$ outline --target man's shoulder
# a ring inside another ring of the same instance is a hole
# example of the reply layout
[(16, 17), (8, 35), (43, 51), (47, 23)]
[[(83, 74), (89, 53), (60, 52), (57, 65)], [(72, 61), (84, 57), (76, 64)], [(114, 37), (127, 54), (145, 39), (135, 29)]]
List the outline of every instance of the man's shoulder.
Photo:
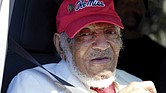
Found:
[[(46, 71), (40, 67), (33, 67), (35, 68), (30, 68), (22, 71), (17, 74), (12, 80), (9, 86), (8, 92), (6, 93), (14, 93), (16, 91), (19, 93), (28, 93), (24, 90), (30, 91), (32, 93), (40, 92), (41, 93), (40, 91), (50, 91), (54, 89), (55, 89), (55, 79)], [(54, 63), (50, 63), (52, 64), (46, 64), (42, 66), (44, 67), (51, 72), (53, 71), (53, 68), (58, 64)], [(15, 91), (13, 92), (10, 91)]]
[[(36, 67), (35, 67), (23, 70), (24, 71), (19, 72), (17, 76), (20, 75), (18, 76), (23, 76), (23, 77), (27, 75), (38, 75), (39, 71), (41, 74), (41, 72), (44, 73), (48, 72), (41, 67), (39, 66)], [(47, 68), (47, 70), (52, 72), (55, 67), (56, 67), (57, 63), (51, 63), (42, 65), (46, 70)]]
[[(35, 81), (33, 80), (38, 81), (40, 81), (44, 79), (46, 77), (51, 77), (52, 79), (52, 76), (45, 70), (39, 66), (38, 66), (36, 67), (35, 67), (23, 70), (16, 75), (14, 77), (12, 80), (13, 82), (18, 83), (16, 81), (22, 82), (26, 83), (30, 81)], [(55, 73), (53, 72), (55, 67), (56, 67), (57, 63), (48, 63), (50, 64), (46, 64), (42, 65), (42, 66), (52, 73)]]
[(123, 84), (126, 85), (131, 82), (138, 82), (143, 81), (141, 79), (123, 70), (117, 69), (116, 71), (116, 75), (115, 78), (116, 76), (116, 80), (119, 84)]

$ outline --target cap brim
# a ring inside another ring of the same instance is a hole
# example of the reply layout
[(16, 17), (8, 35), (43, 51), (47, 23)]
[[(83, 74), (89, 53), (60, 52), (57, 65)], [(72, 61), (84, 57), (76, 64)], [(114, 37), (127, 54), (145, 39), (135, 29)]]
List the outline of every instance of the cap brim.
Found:
[(95, 14), (91, 15), (84, 16), (81, 18), (72, 22), (67, 26), (65, 31), (69, 38), (73, 38), (80, 30), (89, 25), (93, 23), (102, 22), (113, 24), (121, 28), (122, 30), (124, 27), (121, 21), (121, 20), (118, 16), (114, 15), (99, 14), (93, 15)]

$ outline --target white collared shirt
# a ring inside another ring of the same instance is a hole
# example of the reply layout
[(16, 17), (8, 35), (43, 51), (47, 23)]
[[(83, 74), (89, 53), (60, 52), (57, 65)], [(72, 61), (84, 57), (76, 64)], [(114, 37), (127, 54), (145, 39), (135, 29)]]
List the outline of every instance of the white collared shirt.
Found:
[[(58, 81), (46, 71), (39, 67), (35, 67), (37, 68), (28, 69), (21, 72), (13, 78), (11, 82), (7, 91), (7, 93), (60, 93), (61, 89), (55, 83)], [(61, 60), (58, 64), (55, 63), (43, 65), (45, 68), (54, 74), (66, 81), (74, 86), (75, 87), (69, 86), (64, 86), (68, 89), (73, 93), (96, 93), (91, 91), (90, 91), (79, 81), (77, 77), (76, 77), (69, 71), (67, 63), (65, 61)], [(116, 72), (116, 76), (115, 74), (116, 79), (114, 83), (116, 88), (116, 91), (118, 91), (125, 87), (128, 83), (135, 81), (139, 81), (138, 82), (142, 81), (142, 80), (122, 70), (117, 69)]]

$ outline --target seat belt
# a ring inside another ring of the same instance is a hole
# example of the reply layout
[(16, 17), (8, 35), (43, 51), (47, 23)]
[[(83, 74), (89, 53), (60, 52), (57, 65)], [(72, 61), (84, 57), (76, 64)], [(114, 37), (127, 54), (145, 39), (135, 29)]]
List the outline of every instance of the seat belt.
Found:
[(11, 49), (13, 51), (27, 60), (40, 67), (46, 71), (50, 74), (56, 79), (58, 80), (60, 84), (74, 87), (74, 86), (63, 80), (54, 74), (52, 73), (44, 67), (33, 57), (27, 52), (26, 51), (23, 47), (18, 44), (11, 36), (9, 36), (8, 45), (9, 49)]

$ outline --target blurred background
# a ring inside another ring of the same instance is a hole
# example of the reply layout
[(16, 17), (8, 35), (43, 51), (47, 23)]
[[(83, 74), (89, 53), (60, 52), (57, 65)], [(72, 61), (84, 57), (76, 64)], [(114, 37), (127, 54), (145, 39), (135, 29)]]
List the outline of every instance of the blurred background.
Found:
[(144, 31), (148, 31), (144, 33), (149, 35), (148, 36), (151, 38), (151, 39), (155, 41), (166, 48), (166, 0), (148, 0), (149, 6), (150, 17), (144, 20), (144, 25), (142, 26), (142, 30)]
[[(120, 53), (118, 65), (118, 68), (126, 71), (144, 80), (152, 80), (154, 83), (159, 93), (166, 93), (166, 0), (115, 0), (115, 8), (121, 18), (125, 28), (122, 32), (123, 48)], [(12, 36), (15, 41), (19, 44), (30, 54), (38, 61), (43, 64), (54, 62), (59, 62), (60, 58), (56, 52), (52, 41), (53, 35), (56, 31), (55, 20), (56, 13), (62, 0), (10, 0), (10, 20), (9, 35)], [(4, 73), (3, 78), (2, 93), (6, 93), (6, 90), (11, 80), (16, 74), (25, 69), (31, 68), (37, 66), (9, 49), (8, 48), (6, 59)]]
[(166, 93), (166, 0), (115, 0), (115, 8), (122, 20), (123, 26), (124, 24), (124, 28), (122, 31), (123, 47), (120, 53), (118, 65), (118, 69), (122, 69), (140, 78), (143, 80), (152, 80), (154, 83), (157, 89), (158, 93)]

